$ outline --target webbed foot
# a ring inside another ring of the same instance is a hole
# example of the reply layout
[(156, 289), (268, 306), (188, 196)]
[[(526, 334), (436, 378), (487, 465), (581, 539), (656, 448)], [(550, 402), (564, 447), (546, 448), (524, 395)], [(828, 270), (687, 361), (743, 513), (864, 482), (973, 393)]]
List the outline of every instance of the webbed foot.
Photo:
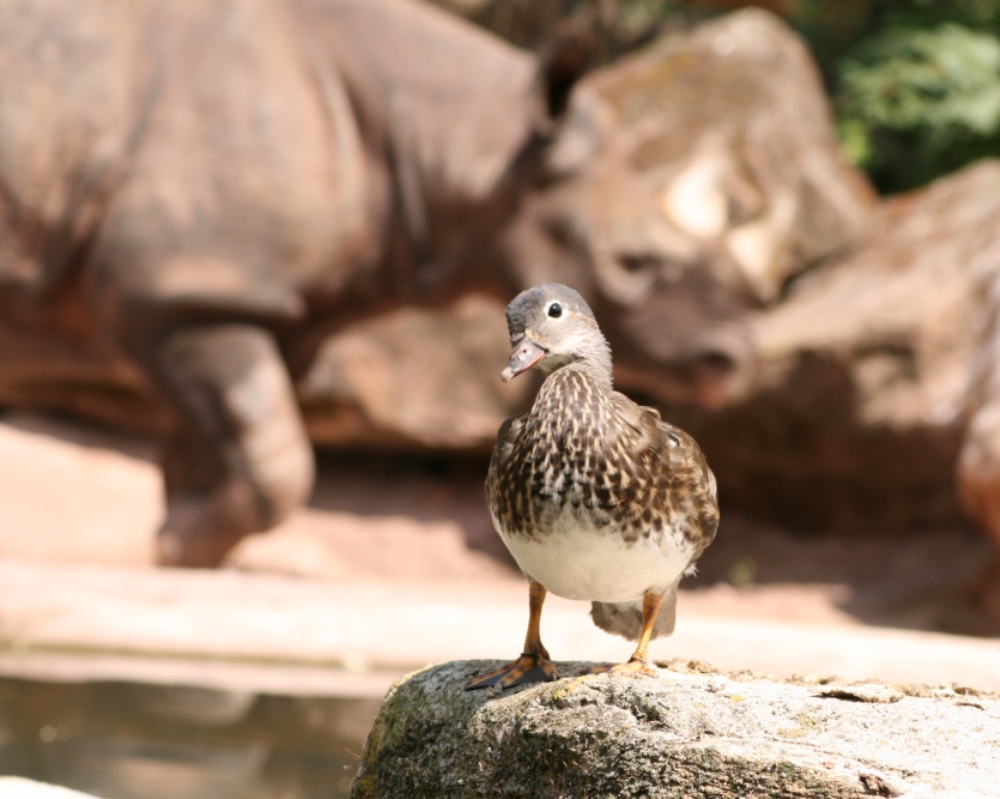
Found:
[(523, 653), (520, 657), (498, 670), (482, 675), (471, 680), (464, 686), (465, 690), (474, 690), (497, 685), (504, 689), (518, 685), (540, 682), (555, 681), (559, 676), (558, 671), (546, 654)]
[(598, 665), (581, 670), (579, 674), (615, 674), (642, 675), (654, 677), (660, 677), (659, 673), (656, 668), (651, 665), (648, 660), (634, 657), (628, 661), (620, 664)]

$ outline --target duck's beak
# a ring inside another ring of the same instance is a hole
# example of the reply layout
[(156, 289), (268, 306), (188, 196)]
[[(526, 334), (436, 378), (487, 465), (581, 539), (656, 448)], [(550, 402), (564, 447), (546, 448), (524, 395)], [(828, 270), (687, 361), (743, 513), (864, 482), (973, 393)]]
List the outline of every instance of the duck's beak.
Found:
[(513, 348), (507, 367), (500, 374), (502, 382), (508, 382), (518, 375), (534, 366), (546, 357), (546, 351), (532, 340), (525, 337)]

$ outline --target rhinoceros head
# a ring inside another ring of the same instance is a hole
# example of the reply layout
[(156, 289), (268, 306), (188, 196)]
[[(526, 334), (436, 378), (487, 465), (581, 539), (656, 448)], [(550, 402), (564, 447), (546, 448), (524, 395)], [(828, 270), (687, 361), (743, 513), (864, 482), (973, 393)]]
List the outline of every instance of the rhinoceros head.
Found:
[(745, 385), (753, 357), (742, 304), (713, 273), (711, 256), (701, 245), (668, 224), (649, 182), (630, 162), (628, 151), (608, 106), (583, 80), (568, 93), (563, 108), (550, 101), (550, 109), (558, 112), (549, 123), (533, 178), (521, 198), (519, 210), (503, 238), (501, 249), (507, 271), (521, 288), (550, 281), (568, 284), (582, 292), (595, 310), (615, 350), (617, 380), (628, 387), (642, 389), (654, 399), (720, 405)]

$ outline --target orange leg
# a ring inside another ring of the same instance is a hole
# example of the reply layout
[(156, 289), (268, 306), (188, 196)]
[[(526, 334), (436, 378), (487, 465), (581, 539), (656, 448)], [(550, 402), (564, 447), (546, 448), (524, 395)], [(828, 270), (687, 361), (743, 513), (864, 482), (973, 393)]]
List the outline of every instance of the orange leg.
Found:
[(650, 664), (647, 651), (652, 635), (653, 628), (663, 600), (663, 595), (651, 593), (646, 593), (643, 600), (643, 621), (641, 634), (635, 651), (626, 663), (609, 666), (597, 666), (589, 669), (584, 673), (612, 673), (616, 674), (629, 673), (643, 674), (656, 677), (658, 673), (654, 667)]
[(542, 608), (547, 592), (543, 585), (533, 581), (529, 581), (529, 623), (523, 651), (520, 657), (500, 669), (483, 675), (472, 680), (465, 685), (465, 690), (472, 690), (496, 685), (505, 688), (528, 683), (550, 681), (558, 679), (558, 673), (541, 641), (540, 632), (540, 621)]

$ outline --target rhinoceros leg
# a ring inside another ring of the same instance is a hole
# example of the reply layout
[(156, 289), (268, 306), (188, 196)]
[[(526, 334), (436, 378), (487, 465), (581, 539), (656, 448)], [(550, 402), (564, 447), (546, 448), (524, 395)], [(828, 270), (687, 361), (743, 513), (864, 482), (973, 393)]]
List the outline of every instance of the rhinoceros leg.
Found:
[(175, 331), (164, 338), (145, 364), (175, 412), (176, 422), (163, 454), (168, 514), (157, 539), (161, 564), (194, 567), (215, 567), (244, 536), (273, 527), (309, 496), (314, 476), (313, 454), (299, 414), (290, 380), (272, 336), (256, 326), (236, 324), (220, 324)]

